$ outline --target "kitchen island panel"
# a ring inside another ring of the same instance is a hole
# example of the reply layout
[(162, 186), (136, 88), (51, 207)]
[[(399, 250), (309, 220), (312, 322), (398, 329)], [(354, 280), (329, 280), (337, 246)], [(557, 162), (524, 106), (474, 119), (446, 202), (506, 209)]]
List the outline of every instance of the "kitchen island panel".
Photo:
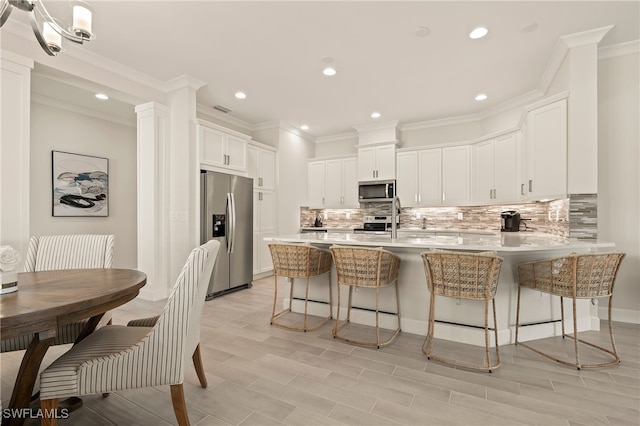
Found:
[[(393, 240), (384, 236), (360, 234), (299, 234), (276, 236), (272, 240), (295, 243), (307, 243), (328, 249), (332, 244), (382, 247), (399, 255), (401, 259), (399, 282), (401, 321), (402, 331), (426, 336), (429, 298), (425, 273), (420, 253), (431, 248), (465, 251), (495, 251), (504, 259), (496, 299), (498, 340), (500, 344), (515, 343), (516, 306), (517, 302), (517, 265), (522, 262), (539, 259), (566, 255), (575, 252), (606, 251), (615, 247), (612, 242), (573, 241), (551, 236), (524, 233), (461, 236), (427, 236), (398, 238)], [(484, 304), (476, 301), (442, 297), (437, 297), (436, 302), (436, 319), (435, 338), (484, 346), (484, 333), (482, 329), (484, 318)], [(524, 341), (560, 335), (560, 320), (559, 300), (549, 295), (523, 288), (522, 294), (521, 324), (536, 323), (520, 328), (520, 340)], [(590, 300), (578, 300), (578, 330), (598, 330), (597, 304), (593, 305)], [(375, 305), (375, 291), (364, 291), (360, 288), (354, 295), (354, 306), (370, 309)], [(327, 285), (326, 276), (312, 278), (312, 299), (328, 303), (327, 296), (323, 286)], [(393, 312), (395, 308), (394, 288), (390, 286), (381, 290), (381, 310)], [(375, 325), (375, 315), (367, 310), (353, 310), (352, 322), (370, 325)], [(315, 315), (326, 315), (326, 303), (311, 303), (308, 312)], [(337, 303), (336, 269), (332, 268), (334, 319)], [(381, 315), (381, 327), (390, 329), (395, 326), (391, 316)], [(565, 303), (567, 329), (571, 331), (570, 303)], [(343, 306), (346, 306), (347, 287), (342, 290)], [(294, 309), (302, 309), (302, 303), (294, 303)], [(341, 318), (345, 318), (346, 312), (340, 311)], [(296, 293), (295, 297), (304, 296)], [(476, 326), (469, 327), (460, 324)]]

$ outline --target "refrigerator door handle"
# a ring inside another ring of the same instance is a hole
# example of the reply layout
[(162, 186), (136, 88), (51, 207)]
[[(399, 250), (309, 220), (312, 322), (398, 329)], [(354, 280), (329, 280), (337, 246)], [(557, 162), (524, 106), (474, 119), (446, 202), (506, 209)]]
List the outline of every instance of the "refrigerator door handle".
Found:
[(230, 241), (229, 253), (233, 253), (235, 246), (236, 224), (236, 212), (235, 197), (233, 193), (230, 193), (231, 207), (231, 212), (230, 210), (231, 218), (231, 222), (230, 226), (231, 230)]
[(231, 193), (227, 193), (226, 211), (227, 225), (226, 223), (227, 228), (225, 234), (226, 243), (227, 247), (227, 253), (232, 253), (233, 223), (233, 215), (232, 217), (233, 207)]

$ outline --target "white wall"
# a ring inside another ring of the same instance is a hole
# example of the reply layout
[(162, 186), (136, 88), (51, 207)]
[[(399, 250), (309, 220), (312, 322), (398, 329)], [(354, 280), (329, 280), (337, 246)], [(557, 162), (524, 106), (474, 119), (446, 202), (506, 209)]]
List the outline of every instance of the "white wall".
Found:
[(600, 239), (616, 242), (616, 249), (628, 253), (620, 268), (613, 299), (614, 319), (630, 322), (640, 323), (640, 188), (640, 177), (638, 165), (640, 161), (640, 131), (638, 118), (640, 114), (639, 53), (629, 54), (599, 61), (598, 66), (598, 137), (599, 141), (598, 160), (599, 177), (598, 182), (598, 230)]
[[(77, 233), (115, 234), (115, 246), (114, 267), (133, 268), (137, 266), (136, 209), (136, 129), (131, 127), (34, 102), (31, 104), (30, 211), (30, 235), (47, 235)], [(109, 217), (52, 217), (52, 150), (109, 158)]]
[(307, 197), (308, 185), (307, 160), (315, 156), (315, 148), (314, 143), (286, 130), (281, 129), (279, 138), (278, 155), (279, 168), (278, 173), (278, 234), (285, 234), (296, 233), (300, 226), (300, 206), (308, 205)]

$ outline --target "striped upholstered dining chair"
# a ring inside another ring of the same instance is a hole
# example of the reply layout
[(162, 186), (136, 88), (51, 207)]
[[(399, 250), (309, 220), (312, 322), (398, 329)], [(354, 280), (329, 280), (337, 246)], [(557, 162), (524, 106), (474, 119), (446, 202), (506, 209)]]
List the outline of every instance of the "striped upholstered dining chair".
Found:
[[(81, 235), (63, 235), (37, 236), (31, 237), (27, 253), (25, 265), (25, 272), (35, 272), (52, 270), (96, 268), (111, 268), (113, 259), (114, 247), (114, 235), (99, 235), (83, 234)], [(84, 328), (88, 320), (81, 320), (64, 326), (59, 326), (52, 345), (58, 345), (74, 343)], [(0, 341), (0, 352), (7, 352), (27, 349), (33, 338), (33, 334), (29, 334)], [(110, 314), (106, 313), (102, 319), (102, 323), (110, 322)]]
[[(163, 311), (152, 328), (113, 325), (102, 327), (74, 346), (41, 373), (40, 388), (41, 407), (44, 413), (53, 413), (57, 407), (59, 398), (105, 393), (121, 390), (165, 385), (169, 385), (175, 414), (179, 425), (188, 425), (189, 421), (183, 390), (184, 370), (199, 341), (200, 322), (207, 289), (220, 246), (219, 242), (212, 240), (192, 250), (176, 282)], [(57, 423), (55, 418), (46, 418), (42, 420), (42, 425), (53, 425)]]

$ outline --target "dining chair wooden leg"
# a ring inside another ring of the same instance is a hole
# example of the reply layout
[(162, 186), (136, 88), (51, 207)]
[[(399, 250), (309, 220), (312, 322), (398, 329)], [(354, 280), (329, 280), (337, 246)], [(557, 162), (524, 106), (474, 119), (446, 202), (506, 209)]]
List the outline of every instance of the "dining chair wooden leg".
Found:
[(192, 357), (195, 369), (202, 388), (206, 388), (208, 384), (205, 373), (203, 367), (199, 343), (196, 347)]
[(40, 401), (42, 413), (41, 426), (57, 426), (57, 420), (55, 414), (58, 408), (58, 399), (46, 399)]
[(181, 384), (170, 385), (171, 397), (175, 415), (179, 426), (189, 426), (190, 424), (185, 401), (183, 385)]

